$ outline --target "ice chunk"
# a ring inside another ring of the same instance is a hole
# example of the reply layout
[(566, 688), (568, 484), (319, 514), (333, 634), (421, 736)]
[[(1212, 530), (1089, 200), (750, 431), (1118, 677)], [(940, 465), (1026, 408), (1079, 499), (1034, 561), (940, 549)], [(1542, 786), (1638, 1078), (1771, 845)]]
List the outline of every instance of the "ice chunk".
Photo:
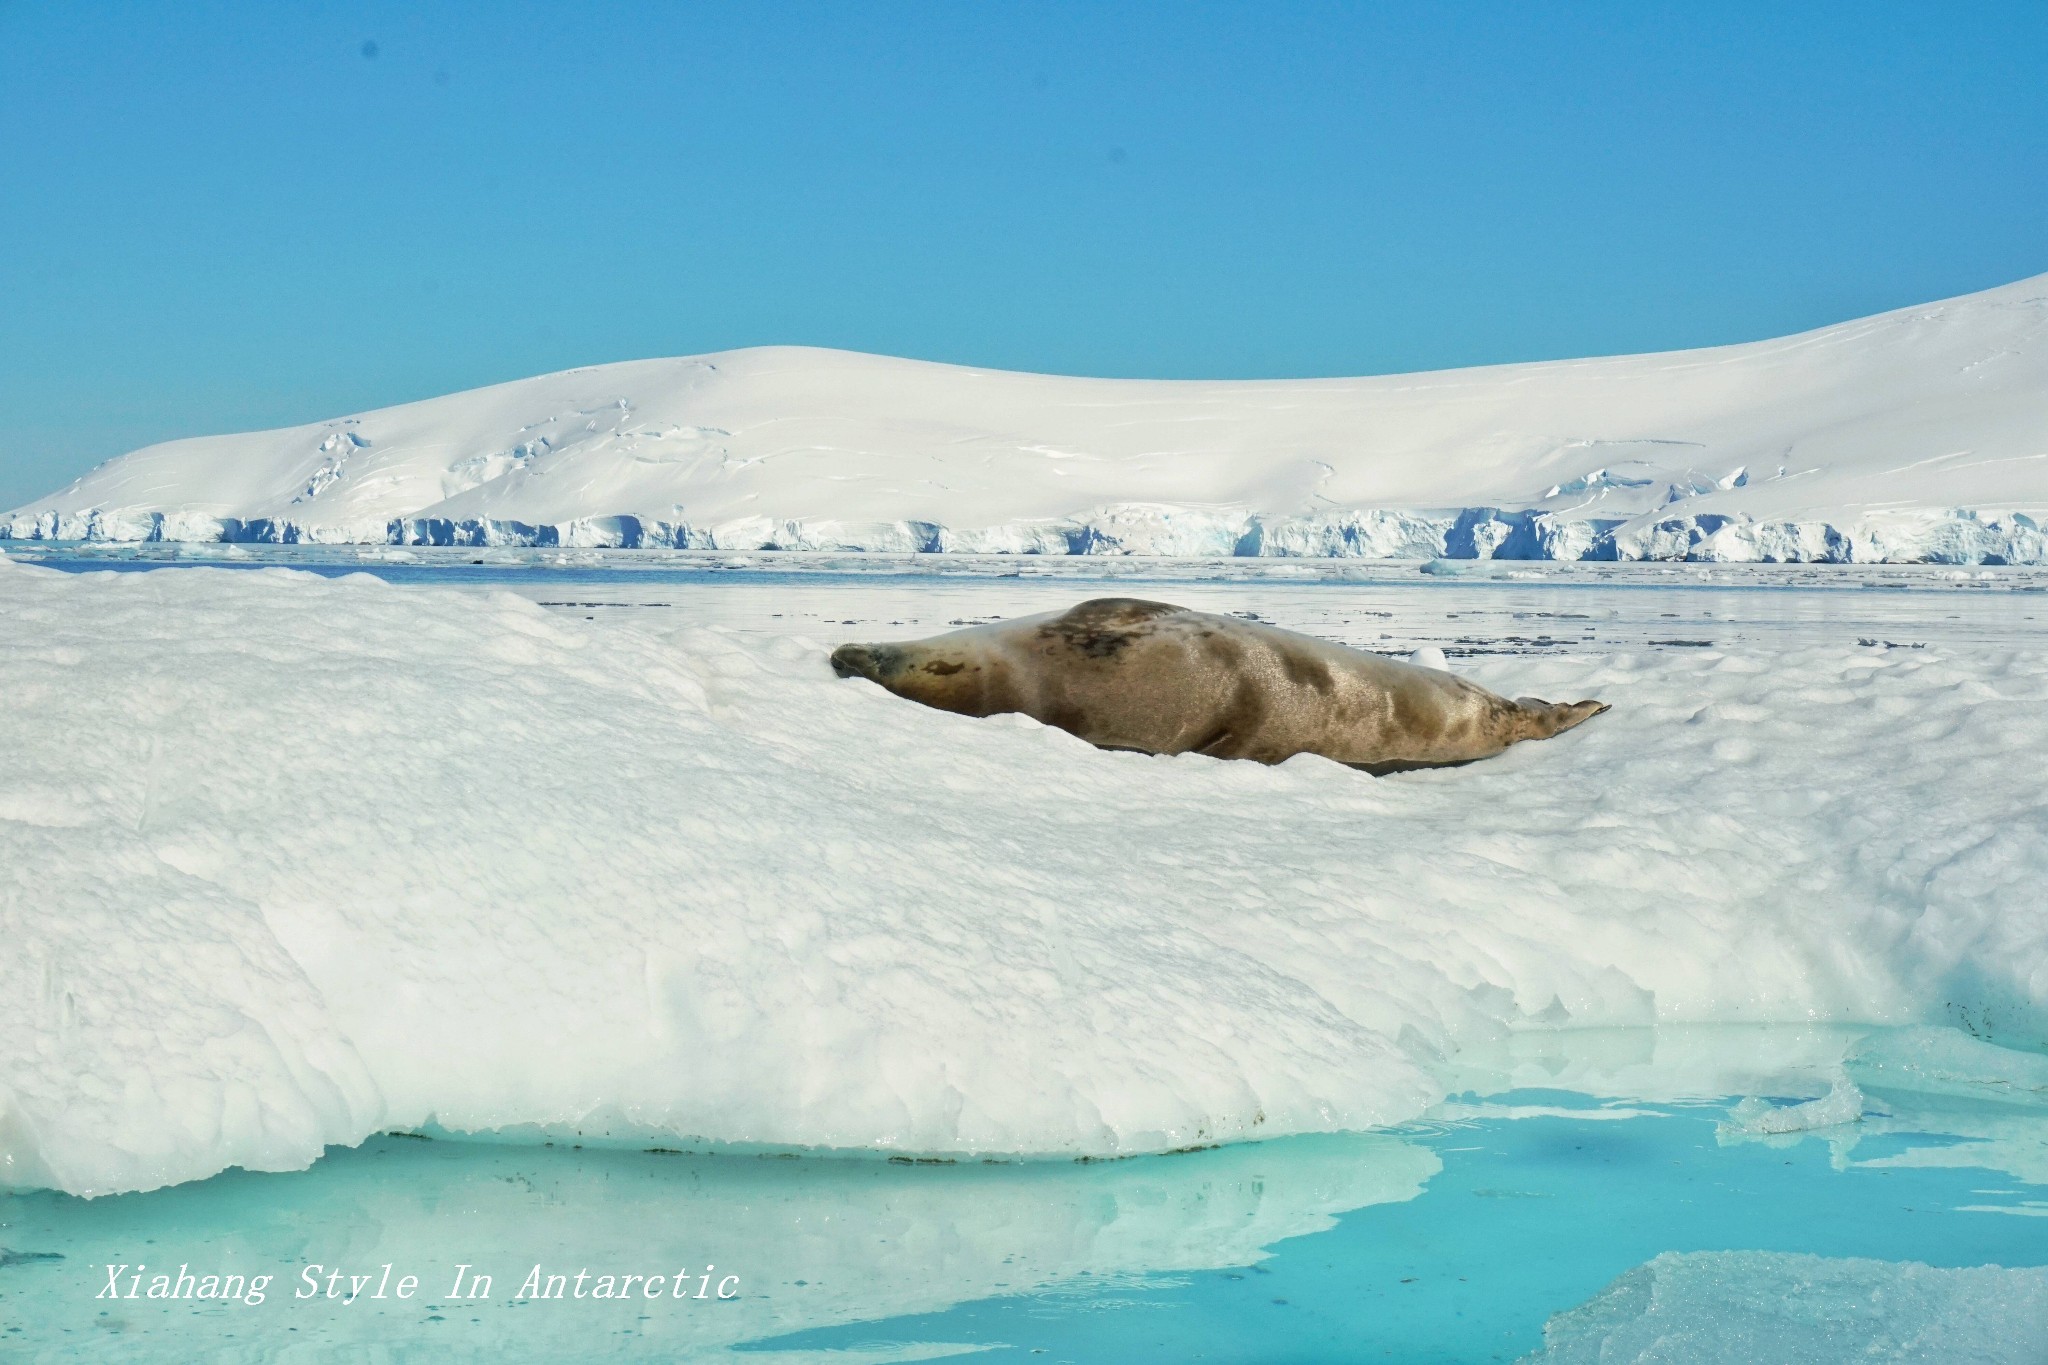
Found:
[(1545, 1327), (1545, 1349), (1524, 1358), (1524, 1365), (1741, 1365), (1797, 1361), (1804, 1365), (1860, 1365), (1872, 1361), (1986, 1365), (2036, 1365), (2048, 1357), (2048, 1269), (1987, 1266), (1954, 1269), (1856, 1258), (1833, 1259), (1801, 1254), (1732, 1251), (1664, 1254), (1623, 1275), (1584, 1305), (1553, 1317)]
[(1721, 1128), (1730, 1135), (1778, 1135), (1822, 1130), (1856, 1122), (1864, 1115), (1865, 1098), (1854, 1083), (1844, 1079), (1837, 1079), (1826, 1096), (1810, 1101), (1788, 1105), (1776, 1105), (1756, 1097), (1745, 1098), (1732, 1109)]

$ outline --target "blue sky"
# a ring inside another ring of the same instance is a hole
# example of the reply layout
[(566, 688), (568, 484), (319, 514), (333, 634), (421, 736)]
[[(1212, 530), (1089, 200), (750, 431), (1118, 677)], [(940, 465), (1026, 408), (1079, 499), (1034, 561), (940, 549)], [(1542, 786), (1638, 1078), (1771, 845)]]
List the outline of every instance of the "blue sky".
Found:
[(1026, 370), (1177, 377), (1350, 374), (1709, 344), (1766, 336), (2048, 272), (2048, 5), (1418, 4), (1408, 6), (1015, 4), (115, 5), (0, 2), (0, 509), (53, 489), (96, 461), (152, 439), (291, 423), (579, 364), (768, 343), (811, 343)]

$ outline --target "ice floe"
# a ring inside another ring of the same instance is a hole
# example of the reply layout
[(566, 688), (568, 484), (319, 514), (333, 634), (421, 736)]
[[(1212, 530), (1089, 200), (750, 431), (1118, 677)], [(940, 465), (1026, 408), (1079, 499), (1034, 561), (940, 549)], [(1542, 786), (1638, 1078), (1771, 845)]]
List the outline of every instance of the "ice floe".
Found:
[(1871, 1361), (2029, 1365), (2048, 1357), (2048, 1269), (1989, 1266), (1946, 1268), (1864, 1259), (1746, 1251), (1666, 1253), (1623, 1275), (1588, 1303), (1549, 1320), (1543, 1351), (1525, 1358), (1523, 1365), (1751, 1365), (1764, 1361), (1797, 1361), (1805, 1365), (1849, 1365)]
[[(513, 594), (474, 595), (277, 570), (70, 575), (0, 560), (0, 938), (0, 1181), (90, 1193), (150, 1188), (237, 1166), (288, 1169), (381, 1128), (945, 1155), (1110, 1156), (1408, 1120), (1443, 1098), (1459, 1065), (1515, 1041), (1644, 1024), (1806, 1022), (1963, 1026), (2002, 1046), (2048, 1043), (2048, 930), (2034, 911), (2048, 856), (2048, 800), (2032, 758), (2048, 739), (2048, 652), (2019, 649), (1877, 651), (1811, 642), (1760, 656), (1711, 648), (1462, 661), (1461, 672), (1510, 695), (1600, 696), (1616, 705), (1596, 726), (1465, 769), (1374, 779), (1314, 758), (1277, 766), (1106, 753), (1019, 718), (968, 721), (833, 678), (816, 645), (553, 616)], [(1860, 1086), (1896, 1064), (1873, 1054), (1850, 1064)]]

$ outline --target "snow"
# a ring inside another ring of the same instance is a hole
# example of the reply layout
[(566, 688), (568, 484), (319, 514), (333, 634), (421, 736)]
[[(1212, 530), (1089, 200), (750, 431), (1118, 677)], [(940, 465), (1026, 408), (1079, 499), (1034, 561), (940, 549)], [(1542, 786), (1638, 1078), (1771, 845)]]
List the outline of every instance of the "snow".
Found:
[[(1469, 768), (1376, 780), (1312, 757), (1277, 766), (1107, 753), (1018, 717), (969, 721), (833, 678), (819, 643), (547, 613), (526, 599), (270, 569), (66, 574), (0, 559), (0, 941), (0, 1182), (99, 1194), (193, 1180), (230, 1166), (287, 1170), (385, 1128), (624, 1142), (956, 1155), (1107, 1156), (1400, 1122), (1427, 1111), (1490, 1047), (1618, 1026), (1787, 1022), (1961, 1025), (1999, 1045), (2048, 1043), (2048, 930), (2032, 912), (2048, 859), (2048, 799), (2031, 756), (2048, 740), (2048, 651), (2007, 645), (1886, 650), (1807, 638), (1759, 649), (1631, 649), (1458, 661), (1466, 676), (1509, 695), (1600, 696), (1616, 708), (1594, 725)], [(1981, 1085), (1997, 1065), (1913, 1048), (1851, 1059), (1859, 1085), (1929, 1071)]]
[(1625, 1274), (1587, 1304), (1552, 1318), (1545, 1328), (1545, 1349), (1524, 1359), (1529, 1365), (1751, 1365), (1759, 1361), (1798, 1361), (1808, 1365), (1842, 1365), (1870, 1361), (2030, 1365), (2048, 1357), (2048, 1269), (1992, 1267), (1936, 1268), (1921, 1264), (1766, 1252), (1666, 1253)]
[(0, 536), (23, 538), (674, 547), (980, 553), (2048, 563), (2048, 275), (1772, 341), (1693, 351), (1354, 379), (1279, 381), (1129, 381), (1036, 376), (788, 346), (585, 368), (276, 431), (175, 441), (117, 457), (66, 489), (0, 517)]

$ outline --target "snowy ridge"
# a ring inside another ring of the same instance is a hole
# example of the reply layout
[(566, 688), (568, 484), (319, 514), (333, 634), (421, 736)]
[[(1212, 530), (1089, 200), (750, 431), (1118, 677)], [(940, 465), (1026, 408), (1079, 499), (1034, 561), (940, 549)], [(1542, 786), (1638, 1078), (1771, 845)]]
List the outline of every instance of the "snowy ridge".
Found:
[[(2048, 653), (1802, 645), (1763, 658), (1717, 649), (1505, 657), (1469, 669), (1496, 691), (1611, 700), (1601, 723), (1466, 769), (1376, 780), (1312, 757), (1278, 766), (1104, 752), (1018, 717), (966, 720), (834, 678), (817, 645), (552, 616), (529, 601), (279, 570), (71, 574), (0, 561), (0, 753), (0, 1178), (0, 1182), (95, 1194), (199, 1179), (230, 1166), (288, 1170), (386, 1128), (957, 1155), (1106, 1156), (1403, 1122), (1445, 1097), (1455, 1068), (1512, 1033), (1671, 1023), (1819, 1022), (1954, 1025), (2020, 1048), (2048, 1046), (2048, 929), (2031, 913), (2048, 861), (2038, 769), (2013, 757), (2048, 748)], [(1954, 1085), (2034, 1084), (1973, 1052), (1859, 1062), (1859, 1086), (1935, 1068)]]
[(1002, 553), (1997, 563), (2048, 563), (2048, 275), (1993, 290), (1770, 341), (1702, 350), (1356, 379), (1285, 381), (1122, 381), (1017, 374), (808, 348), (775, 347), (577, 369), (290, 429), (168, 442), (113, 459), (63, 491), (0, 517), (0, 538)]

